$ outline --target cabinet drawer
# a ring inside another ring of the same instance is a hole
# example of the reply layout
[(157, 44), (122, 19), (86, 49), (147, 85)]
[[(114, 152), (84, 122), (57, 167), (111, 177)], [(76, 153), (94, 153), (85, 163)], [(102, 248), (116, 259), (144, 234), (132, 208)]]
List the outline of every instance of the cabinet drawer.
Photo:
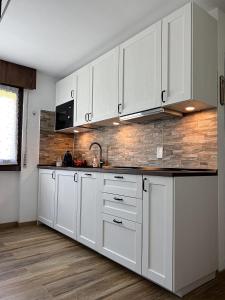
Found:
[(101, 214), (101, 245), (100, 252), (104, 255), (126, 267), (138, 273), (141, 273), (141, 224), (140, 224), (120, 218), (112, 216), (105, 214)]
[(103, 179), (103, 185), (102, 190), (103, 192), (118, 195), (122, 195), (130, 197), (141, 198), (142, 198), (142, 176), (138, 175), (117, 174), (107, 173), (109, 174), (104, 174)]
[(142, 201), (141, 199), (124, 196), (102, 193), (101, 211), (104, 213), (117, 216), (118, 217), (133, 221), (140, 223), (142, 222)]

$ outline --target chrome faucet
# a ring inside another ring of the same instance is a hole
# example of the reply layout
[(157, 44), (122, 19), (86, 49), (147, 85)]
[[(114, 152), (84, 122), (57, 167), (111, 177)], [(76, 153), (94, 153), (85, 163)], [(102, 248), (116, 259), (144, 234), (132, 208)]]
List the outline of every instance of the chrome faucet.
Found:
[(91, 144), (89, 148), (90, 151), (92, 149), (92, 145), (93, 146), (95, 145), (99, 147), (100, 153), (100, 162), (99, 160), (100, 169), (103, 165), (102, 154), (102, 148), (100, 144), (96, 142), (95, 142), (91, 143)]

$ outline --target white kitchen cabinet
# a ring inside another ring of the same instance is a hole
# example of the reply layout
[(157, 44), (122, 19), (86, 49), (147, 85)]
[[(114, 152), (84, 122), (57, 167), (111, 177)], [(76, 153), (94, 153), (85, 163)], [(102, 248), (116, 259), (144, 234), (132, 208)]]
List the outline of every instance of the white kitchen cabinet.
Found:
[(104, 255), (130, 269), (140, 274), (141, 274), (141, 243), (142, 239), (141, 230), (141, 224), (124, 219), (114, 216), (105, 214), (101, 214), (101, 219), (100, 248), (100, 252)]
[(142, 270), (142, 274), (149, 279), (165, 287), (170, 290), (172, 290), (173, 268), (172, 264), (173, 258), (172, 246), (173, 232), (173, 178), (167, 177), (145, 177), (145, 188), (143, 200), (143, 247)]
[(92, 110), (91, 87), (91, 82), (92, 84), (90, 65), (86, 65), (86, 66), (82, 68), (76, 72), (77, 80), (77, 100), (76, 115), (75, 119), (74, 126), (78, 126), (87, 124), (91, 119), (92, 114)]
[(217, 200), (217, 176), (174, 177), (144, 176), (143, 217), (143, 239), (142, 262), (142, 275), (164, 287), (180, 296), (182, 296), (197, 287), (214, 278), (217, 267)]
[(72, 100), (76, 100), (76, 73), (72, 73), (72, 74), (57, 82), (56, 85), (56, 106)]
[(133, 222), (142, 223), (142, 199), (141, 199), (113, 194), (107, 193), (102, 193), (101, 206), (101, 212), (107, 214), (111, 215), (115, 215), (118, 217), (133, 221)]
[(142, 197), (142, 176), (140, 175), (120, 174), (112, 173), (104, 173), (102, 179), (102, 186), (101, 188), (102, 192), (110, 194), (132, 197), (141, 199)]
[(194, 3), (188, 3), (188, 4), (172, 13), (163, 19), (162, 26), (162, 99), (163, 105), (168, 105), (175, 109), (183, 111), (187, 103), (181, 103), (192, 99), (200, 102), (192, 103), (196, 109), (200, 109), (204, 108), (204, 103), (209, 106), (216, 106), (217, 98), (217, 27), (216, 20)]
[(60, 232), (72, 238), (76, 238), (77, 214), (78, 185), (77, 183), (78, 179), (78, 173), (70, 171), (56, 171), (56, 182), (55, 205), (55, 217), (54, 228)]
[(55, 170), (41, 169), (39, 171), (39, 181), (38, 202), (38, 221), (39, 221), (53, 228), (54, 226), (54, 208), (55, 186)]
[(161, 106), (161, 20), (159, 22), (149, 27), (149, 28), (120, 45), (120, 63), (119, 72), (120, 76), (119, 80), (120, 88), (119, 102), (121, 115), (125, 115), (150, 109)]
[(99, 191), (99, 179), (102, 174), (85, 172), (80, 172), (78, 182), (79, 186), (78, 191), (78, 218), (77, 231), (78, 229), (77, 237), (78, 241), (91, 248), (96, 250), (98, 246), (97, 229), (98, 220), (97, 207), (98, 203), (96, 203), (100, 200)]
[(93, 106), (92, 117), (92, 121), (95, 122), (113, 118), (118, 117), (118, 88), (119, 66), (119, 47), (116, 48), (101, 56), (97, 59), (91, 63), (92, 83), (92, 100)]

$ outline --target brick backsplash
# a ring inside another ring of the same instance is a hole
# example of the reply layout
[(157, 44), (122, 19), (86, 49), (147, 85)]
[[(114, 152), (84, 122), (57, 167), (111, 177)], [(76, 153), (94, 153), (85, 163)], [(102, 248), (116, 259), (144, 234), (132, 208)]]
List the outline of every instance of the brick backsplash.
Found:
[(55, 165), (57, 158), (61, 156), (62, 158), (64, 153), (68, 150), (73, 152), (73, 134), (69, 134), (57, 133), (54, 131), (55, 123), (55, 112), (45, 111), (41, 111), (40, 120), (40, 145), (39, 160), (39, 164), (48, 165)]
[[(110, 127), (103, 128), (86, 133), (76, 134), (74, 140), (74, 157), (80, 157), (83, 155), (90, 165), (94, 152), (98, 153), (97, 149), (93, 148), (93, 151), (89, 151), (90, 144), (94, 141), (98, 142), (102, 145), (103, 151), (103, 159), (108, 160), (111, 165), (126, 166), (140, 166), (155, 165), (165, 167), (196, 168), (217, 168), (217, 113), (215, 109), (187, 115), (180, 119), (171, 119), (151, 122), (147, 124), (133, 124)], [(54, 163), (58, 154), (62, 154), (68, 149), (73, 150), (73, 135), (68, 136), (54, 132), (54, 113), (50, 112), (41, 112), (41, 119), (40, 163), (47, 161)], [(157, 159), (156, 154), (157, 146), (163, 146), (163, 159)]]

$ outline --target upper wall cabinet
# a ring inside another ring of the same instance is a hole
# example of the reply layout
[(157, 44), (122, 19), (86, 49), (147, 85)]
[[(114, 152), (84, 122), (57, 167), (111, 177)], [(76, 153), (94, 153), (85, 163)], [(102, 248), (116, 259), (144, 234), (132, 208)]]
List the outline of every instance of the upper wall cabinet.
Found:
[(56, 83), (56, 106), (72, 100), (75, 100), (76, 98), (76, 74), (74, 73), (61, 80)]
[(91, 63), (92, 89), (92, 104), (93, 102), (92, 120), (93, 122), (100, 121), (113, 118), (118, 116), (118, 87), (119, 65), (119, 48), (117, 47), (104, 55), (100, 57)]
[[(100, 122), (118, 117), (118, 113), (123, 116), (164, 106), (185, 113), (187, 106), (194, 106), (194, 110), (201, 110), (217, 106), (217, 70), (218, 66), (217, 57), (217, 23), (215, 19), (194, 3), (189, 3), (122, 44), (118, 47), (110, 51), (68, 77), (58, 82), (56, 90), (56, 105), (74, 99), (74, 121), (74, 127), (92, 122)], [(107, 121), (101, 124), (106, 125)]]
[(123, 115), (129, 114), (161, 106), (161, 21), (160, 21), (124, 43), (120, 47), (120, 72), (119, 70), (120, 78), (120, 94), (119, 99), (120, 113)]
[(193, 3), (189, 3), (180, 9), (174, 12), (167, 17), (163, 19), (162, 26), (162, 99), (163, 105), (169, 105), (178, 110), (184, 111), (185, 101), (190, 99), (197, 100), (196, 107), (198, 109), (206, 108), (205, 105), (212, 106), (216, 106), (217, 96), (217, 29), (216, 20), (203, 10)]
[(82, 125), (87, 124), (90, 120), (91, 122), (92, 111), (91, 90), (91, 76), (90, 65), (87, 65), (82, 68), (76, 72), (77, 80), (77, 114), (74, 119), (74, 126)]

